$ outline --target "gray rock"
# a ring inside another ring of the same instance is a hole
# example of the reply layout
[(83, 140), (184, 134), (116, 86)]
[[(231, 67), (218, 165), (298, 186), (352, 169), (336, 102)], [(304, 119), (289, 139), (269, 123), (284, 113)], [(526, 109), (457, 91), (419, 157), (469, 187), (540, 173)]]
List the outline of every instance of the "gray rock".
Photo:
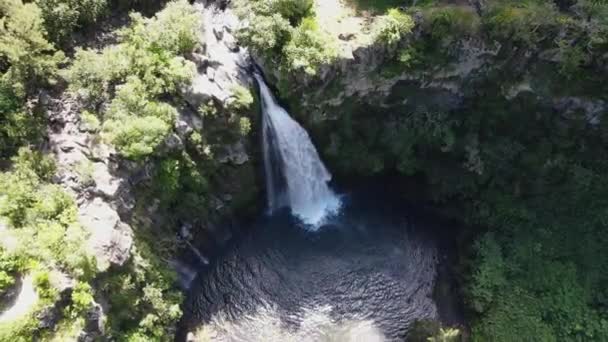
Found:
[(202, 69), (207, 67), (209, 63), (208, 57), (203, 54), (197, 53), (192, 53), (190, 57), (188, 58), (193, 62), (194, 62), (197, 68), (198, 69)]
[(192, 126), (180, 116), (176, 121), (175, 126), (175, 130), (178, 135), (183, 139), (187, 137), (193, 130)]
[(224, 40), (224, 44), (230, 51), (234, 52), (238, 52), (240, 48), (239, 49), (238, 43), (237, 43), (235, 38), (231, 35), (226, 35)]
[(206, 74), (197, 74), (192, 81), (191, 85), (182, 90), (182, 94), (185, 101), (193, 108), (197, 108), (201, 105), (208, 102), (213, 96), (211, 95), (214, 87), (216, 87), (208, 78)]
[(213, 29), (212, 30), (215, 36), (218, 41), (223, 39), (224, 35), (223, 28), (219, 27), (213, 27)]
[(214, 81), (215, 77), (216, 70), (213, 68), (209, 67), (208, 69), (207, 67), (206, 74), (207, 78), (211, 81)]
[(182, 141), (178, 135), (174, 133), (173, 133), (169, 135), (168, 135), (165, 140), (164, 142), (164, 146), (167, 151), (174, 151), (183, 149), (183, 145), (184, 146)]
[(594, 100), (575, 97), (561, 97), (563, 98), (558, 98), (553, 101), (553, 106), (558, 112), (562, 113), (562, 116), (567, 119), (575, 119), (576, 113), (582, 113), (589, 124), (594, 125), (599, 125), (601, 115), (608, 110), (608, 103), (602, 100)]
[(56, 306), (58, 305), (52, 305), (54, 306), (49, 306), (41, 310), (36, 316), (38, 323), (38, 327), (41, 329), (49, 329), (54, 327), (58, 324), (62, 317), (61, 309)]
[(104, 196), (111, 199), (115, 198), (120, 187), (122, 183), (122, 179), (117, 178), (111, 175), (106, 164), (99, 162), (93, 163), (93, 172), (92, 177), (94, 180), (96, 185), (95, 188), (95, 192)]
[(100, 337), (104, 335), (104, 315), (102, 307), (98, 303), (93, 303), (90, 309), (86, 312), (85, 321), (85, 325), (83, 329), (78, 337), (78, 342), (90, 342), (99, 341)]
[(199, 131), (203, 129), (203, 121), (199, 113), (186, 109), (182, 109), (179, 113), (179, 121), (183, 122), (184, 123), (191, 129), (197, 131)]
[(340, 33), (338, 36), (339, 39), (344, 41), (348, 41), (353, 40), (356, 36), (356, 34), (351, 32), (347, 33)]
[(249, 161), (249, 157), (242, 142), (240, 141), (232, 145), (223, 146), (218, 154), (218, 161), (225, 164), (230, 163), (236, 165), (241, 165)]
[(80, 207), (79, 215), (79, 222), (91, 233), (88, 242), (88, 247), (91, 252), (97, 259), (97, 265), (100, 271), (105, 271), (112, 264), (121, 266), (130, 258), (130, 252), (133, 242), (133, 234), (131, 228), (127, 225), (121, 222), (117, 212), (107, 203), (100, 198), (96, 198)]

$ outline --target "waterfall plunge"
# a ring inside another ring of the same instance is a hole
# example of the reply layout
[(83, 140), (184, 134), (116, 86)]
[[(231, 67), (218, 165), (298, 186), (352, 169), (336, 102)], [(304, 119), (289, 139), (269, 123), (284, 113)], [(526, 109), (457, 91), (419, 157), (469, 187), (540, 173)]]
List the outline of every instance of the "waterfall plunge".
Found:
[(328, 185), (331, 175), (322, 162), (308, 134), (276, 101), (260, 75), (254, 74), (259, 85), (262, 103), (263, 123), (263, 145), (268, 204), (270, 212), (283, 207), (289, 207), (294, 215), (301, 219), (304, 223), (314, 226), (318, 226), (327, 214), (336, 212), (340, 206), (340, 200)]

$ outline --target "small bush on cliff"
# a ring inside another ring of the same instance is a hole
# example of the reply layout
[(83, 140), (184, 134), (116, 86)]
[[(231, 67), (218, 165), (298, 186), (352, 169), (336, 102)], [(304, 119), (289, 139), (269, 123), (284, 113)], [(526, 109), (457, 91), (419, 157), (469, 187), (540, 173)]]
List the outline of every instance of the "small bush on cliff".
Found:
[(331, 62), (337, 56), (336, 41), (317, 26), (312, 11), (312, 1), (305, 0), (276, 0), (274, 1), (256, 1), (252, 2), (242, 1), (237, 2), (237, 13), (247, 24), (238, 31), (236, 35), (241, 43), (249, 47), (257, 54), (262, 56), (270, 62), (275, 62), (279, 64), (286, 75), (303, 72), (309, 75), (315, 75), (320, 65)]
[(337, 58), (337, 53), (336, 44), (329, 35), (320, 30), (314, 19), (305, 19), (294, 31), (291, 40), (287, 43), (283, 49), (283, 66), (288, 72), (292, 73), (303, 72), (309, 75), (315, 75), (320, 66), (330, 63)]
[[(15, 283), (15, 275), (23, 266), (21, 261), (14, 255), (9, 253), (0, 245), (0, 299), (6, 290)], [(0, 311), (2, 308), (0, 305)]]
[(16, 153), (19, 147), (29, 144), (35, 144), (40, 140), (45, 120), (44, 116), (36, 109), (26, 108), (24, 99), (16, 95), (12, 86), (0, 79), (0, 159), (7, 159), (15, 153)]
[(376, 39), (390, 47), (396, 46), (407, 34), (411, 33), (414, 26), (414, 21), (409, 15), (397, 9), (390, 9), (387, 14), (381, 17), (377, 25)]
[(32, 91), (35, 87), (52, 83), (56, 75), (58, 63), (63, 60), (63, 54), (55, 51), (53, 45), (47, 41), (40, 9), (33, 3), (23, 3), (19, 0), (1, 0), (0, 5), (0, 70), (3, 87), (10, 85), (15, 96), (22, 98)]
[(263, 15), (252, 12), (246, 12), (248, 26), (237, 31), (236, 36), (243, 45), (247, 46), (254, 52), (259, 55), (269, 58), (277, 58), (280, 54), (284, 45), (291, 39), (292, 31), (289, 21), (277, 13), (270, 15)]
[(475, 11), (471, 8), (459, 6), (447, 6), (438, 8), (432, 7), (423, 10), (424, 19), (423, 28), (434, 40), (439, 40), (460, 39), (473, 36), (478, 33), (481, 25), (481, 20)]
[(61, 43), (77, 28), (93, 24), (101, 15), (105, 10), (107, 5), (105, 0), (36, 0), (35, 3), (40, 7), (46, 30), (51, 41), (57, 43)]
[(489, 11), (488, 14), (484, 15), (483, 22), (486, 30), (491, 38), (501, 41), (510, 41), (519, 44), (523, 44), (527, 46), (532, 46), (553, 35), (556, 28), (558, 15), (556, 7), (552, 2), (546, 1), (526, 1), (521, 3), (501, 2), (493, 5)]
[(180, 306), (184, 296), (172, 286), (175, 281), (175, 274), (166, 267), (165, 262), (159, 258), (158, 251), (152, 251), (144, 241), (138, 241), (133, 258), (122, 272), (114, 272), (106, 275), (101, 286), (101, 290), (109, 301), (108, 324), (111, 334), (125, 341), (172, 341), (173, 327), (181, 316)]
[(228, 105), (228, 110), (239, 112), (241, 112), (249, 110), (254, 102), (253, 96), (250, 90), (240, 85), (237, 85), (230, 89), (232, 94), (231, 96), (231, 100)]
[(102, 137), (114, 145), (121, 154), (129, 159), (140, 160), (151, 154), (161, 144), (171, 131), (177, 112), (174, 107), (159, 100), (163, 96), (176, 93), (191, 80), (195, 71), (193, 63), (184, 59), (181, 55), (192, 51), (198, 44), (198, 36), (201, 26), (199, 15), (186, 1), (175, 1), (170, 3), (153, 18), (145, 18), (136, 13), (131, 15), (132, 24), (119, 32), (120, 44), (106, 48), (100, 53), (92, 51), (77, 51), (74, 63), (67, 74), (70, 84), (71, 90), (86, 98), (93, 105), (112, 98), (112, 89), (116, 91), (107, 112), (102, 114)]
[(12, 171), (0, 174), (0, 215), (7, 220), (11, 227), (10, 234), (14, 236), (18, 242), (17, 254), (22, 258), (33, 259), (50, 266), (59, 267), (78, 277), (83, 276), (91, 271), (91, 262), (84, 250), (85, 231), (77, 223), (77, 209), (73, 198), (56, 185), (45, 183), (55, 171), (53, 165), (48, 158), (43, 157), (37, 153), (22, 149), (18, 157), (13, 159), (15, 164)]

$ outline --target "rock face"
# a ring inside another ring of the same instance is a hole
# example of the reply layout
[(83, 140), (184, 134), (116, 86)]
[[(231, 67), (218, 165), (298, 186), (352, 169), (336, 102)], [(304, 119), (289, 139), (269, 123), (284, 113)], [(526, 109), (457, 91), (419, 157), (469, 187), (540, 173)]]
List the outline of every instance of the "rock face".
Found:
[(133, 238), (130, 226), (121, 220), (116, 207), (116, 203), (121, 201), (120, 196), (129, 196), (125, 180), (117, 174), (113, 149), (102, 143), (88, 130), (81, 129), (80, 110), (78, 103), (66, 92), (61, 99), (51, 99), (45, 94), (41, 95), (48, 104), (49, 118), (52, 124), (48, 132), (50, 149), (56, 156), (58, 167), (58, 182), (76, 198), (79, 209), (79, 218), (82, 225), (91, 234), (88, 243), (90, 248), (97, 260), (97, 264), (100, 270), (104, 271), (112, 264), (121, 266), (129, 259)]
[(204, 48), (202, 53), (195, 53), (191, 59), (196, 64), (198, 71), (190, 86), (184, 90), (184, 96), (187, 102), (195, 109), (213, 99), (219, 103), (225, 104), (232, 94), (231, 89), (236, 85), (249, 85), (251, 81), (247, 73), (250, 64), (248, 52), (238, 46), (232, 34), (239, 23), (233, 12), (229, 9), (221, 9), (215, 2), (197, 1), (194, 5), (201, 13), (205, 29), (203, 34)]
[(81, 223), (90, 230), (89, 247), (97, 259), (97, 265), (100, 270), (105, 271), (111, 265), (122, 265), (130, 258), (130, 250), (133, 243), (133, 239), (131, 230), (129, 226), (120, 220), (117, 212), (107, 203), (98, 197), (80, 207), (79, 218)]

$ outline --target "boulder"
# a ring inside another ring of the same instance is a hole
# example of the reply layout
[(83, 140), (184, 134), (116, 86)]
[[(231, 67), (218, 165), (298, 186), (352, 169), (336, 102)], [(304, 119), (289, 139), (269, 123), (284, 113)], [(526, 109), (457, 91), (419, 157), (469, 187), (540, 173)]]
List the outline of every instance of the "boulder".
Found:
[(88, 243), (88, 247), (97, 260), (97, 266), (100, 271), (105, 271), (112, 264), (120, 266), (124, 264), (130, 257), (130, 251), (133, 244), (133, 234), (131, 228), (120, 220), (117, 212), (106, 202), (100, 198), (96, 198), (80, 207), (79, 215), (79, 221), (91, 233)]
[(95, 188), (95, 193), (99, 194), (108, 198), (115, 198), (120, 187), (122, 183), (122, 179), (114, 177), (115, 176), (111, 175), (106, 164), (99, 162), (93, 163), (93, 170), (92, 177), (94, 180), (96, 185)]
[(240, 141), (236, 143), (231, 145), (222, 146), (218, 154), (218, 161), (225, 164), (230, 163), (236, 165), (241, 165), (249, 161), (249, 157), (242, 142)]
[(215, 36), (218, 41), (223, 39), (224, 35), (223, 28), (219, 27), (213, 27), (213, 29), (212, 30)]
[(78, 342), (90, 342), (99, 341), (104, 334), (104, 315), (102, 307), (98, 303), (93, 303), (89, 309), (86, 313), (85, 320), (85, 325), (83, 329), (78, 337)]

